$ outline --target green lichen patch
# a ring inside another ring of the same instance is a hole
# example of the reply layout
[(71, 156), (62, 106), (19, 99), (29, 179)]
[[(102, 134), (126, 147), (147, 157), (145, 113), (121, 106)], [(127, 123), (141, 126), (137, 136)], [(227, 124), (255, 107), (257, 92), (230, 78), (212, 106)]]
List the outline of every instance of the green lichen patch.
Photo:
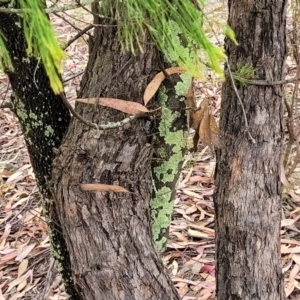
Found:
[(151, 202), (151, 215), (153, 222), (152, 227), (153, 237), (158, 249), (162, 251), (166, 245), (167, 239), (168, 229), (170, 225), (174, 202), (175, 188), (178, 178), (180, 164), (182, 163), (186, 147), (187, 133), (186, 126), (178, 126), (177, 121), (180, 120), (185, 122), (186, 118), (182, 112), (171, 109), (169, 103), (170, 99), (174, 100), (179, 102), (185, 95), (191, 83), (191, 76), (187, 74), (182, 74), (181, 79), (171, 91), (162, 86), (159, 92), (159, 99), (162, 113), (160, 122), (158, 128), (160, 145), (157, 151), (158, 161), (162, 161), (153, 168), (153, 174), (155, 185), (155, 194)]

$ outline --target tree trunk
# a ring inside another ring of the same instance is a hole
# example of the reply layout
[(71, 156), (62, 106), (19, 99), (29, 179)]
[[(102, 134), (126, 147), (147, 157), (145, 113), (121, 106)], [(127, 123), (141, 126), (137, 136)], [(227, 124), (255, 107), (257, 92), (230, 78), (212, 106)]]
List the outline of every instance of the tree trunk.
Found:
[(50, 239), (52, 247), (52, 253), (56, 260), (56, 264), (61, 273), (65, 283), (66, 290), (73, 299), (78, 299), (77, 294), (73, 287), (72, 279), (70, 276), (70, 262), (65, 242), (63, 238), (55, 206), (53, 206), (49, 184), (52, 174), (52, 162), (55, 156), (53, 149), (59, 147), (70, 121), (70, 114), (59, 96), (54, 94), (50, 86), (50, 82), (43, 66), (36, 58), (29, 56), (26, 51), (26, 43), (23, 31), (19, 24), (22, 22), (16, 14), (10, 14), (0, 13), (0, 29), (5, 37), (6, 48), (9, 52), (14, 71), (6, 70), (12, 87), (13, 93), (11, 100), (14, 112), (18, 118), (20, 123), (38, 185), (42, 198), (43, 211), (46, 217)]
[[(281, 193), (281, 185), (279, 177), (279, 162), (281, 158), (283, 142), (283, 86), (267, 84), (263, 86), (255, 85), (244, 86), (236, 82), (238, 92), (243, 104), (249, 125), (247, 128), (240, 103), (235, 93), (230, 79), (228, 75), (223, 86), (220, 127), (226, 146), (225, 150), (218, 151), (217, 156), (215, 204), (216, 216), (217, 278), (217, 294), (218, 300), (240, 299), (245, 300), (275, 300), (284, 299), (283, 277), (281, 269), (280, 248)], [(286, 56), (286, 0), (243, 1), (235, 0), (229, 0), (229, 25), (233, 28), (240, 44), (236, 46), (230, 41), (226, 39), (226, 50), (230, 67), (234, 72), (246, 65), (255, 68), (255, 79), (259, 80), (274, 81), (282, 80), (284, 76), (284, 64)], [(255, 143), (251, 142), (248, 132), (255, 139)]]
[[(103, 131), (89, 128), (76, 119), (72, 121), (59, 154), (54, 162), (53, 183), (53, 191), (71, 259), (75, 286), (83, 300), (98, 299), (113, 300), (180, 299), (164, 267), (152, 240), (150, 216), (150, 200), (152, 188), (151, 167), (153, 150), (151, 146), (153, 123), (147, 118), (139, 118), (122, 127)], [(134, 101), (142, 103), (143, 92), (150, 79), (160, 70), (157, 66), (157, 52), (144, 36), (143, 52), (136, 55), (122, 52), (116, 37), (116, 29), (111, 27), (96, 27), (87, 70), (82, 81), (79, 97), (110, 97)], [(85, 119), (97, 124), (119, 121), (127, 116), (123, 113), (109, 108), (78, 103), (76, 109)], [(80, 183), (97, 183), (123, 186), (129, 193), (101, 192), (85, 192), (80, 188)]]

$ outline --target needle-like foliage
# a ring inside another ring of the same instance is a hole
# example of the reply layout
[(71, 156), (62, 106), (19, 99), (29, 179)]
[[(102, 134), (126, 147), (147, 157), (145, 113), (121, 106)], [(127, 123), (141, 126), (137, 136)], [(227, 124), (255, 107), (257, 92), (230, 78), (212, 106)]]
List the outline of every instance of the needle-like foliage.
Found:
[[(199, 57), (199, 51), (206, 53), (209, 62), (212, 67), (217, 73), (222, 74), (220, 63), (225, 57), (222, 49), (212, 44), (206, 36), (201, 26), (204, 21), (202, 11), (204, 4), (204, 0), (118, 0), (114, 1), (108, 0), (99, 1), (100, 14), (114, 19), (118, 27), (118, 37), (122, 45), (124, 50), (131, 50), (134, 54), (138, 49), (142, 49), (141, 44), (141, 38), (147, 29), (153, 41), (164, 55), (172, 61), (176, 61), (180, 66), (184, 67), (191, 73), (196, 76), (201, 75), (201, 61)], [(44, 11), (44, 0), (18, 0), (17, 2), (21, 10), (20, 17), (28, 47), (28, 54), (40, 58), (44, 66), (49, 77), (52, 88), (57, 94), (63, 89), (59, 74), (61, 70), (61, 62), (64, 57), (64, 53), (59, 46), (55, 38), (54, 33), (49, 20)], [(0, 55), (5, 68), (11, 65), (8, 53), (5, 48), (5, 37), (0, 33)]]
[[(141, 44), (141, 32), (148, 30), (154, 42), (163, 53), (167, 57), (175, 58), (179, 66), (185, 67), (189, 71), (195, 75), (200, 75), (199, 71), (202, 65), (198, 55), (198, 50), (203, 50), (208, 56), (212, 67), (218, 74), (223, 73), (219, 62), (226, 57), (221, 49), (212, 44), (206, 36), (202, 28), (203, 16), (203, 6), (205, 5), (203, 0), (133, 0), (115, 1), (113, 5), (111, 0), (103, 0), (101, 6), (103, 11), (103, 15), (108, 15), (117, 21), (119, 31), (119, 38), (124, 48), (133, 51)], [(183, 43), (189, 51), (184, 51)]]

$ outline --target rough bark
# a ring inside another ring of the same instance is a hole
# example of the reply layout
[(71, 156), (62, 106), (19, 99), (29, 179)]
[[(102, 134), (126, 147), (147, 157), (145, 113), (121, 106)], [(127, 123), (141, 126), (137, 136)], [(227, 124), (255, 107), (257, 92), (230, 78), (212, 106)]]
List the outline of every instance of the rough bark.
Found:
[[(217, 279), (217, 294), (218, 300), (240, 299), (245, 300), (275, 300), (284, 299), (283, 276), (281, 271), (280, 250), (281, 188), (279, 177), (279, 162), (281, 157), (283, 141), (283, 113), (282, 106), (283, 86), (275, 85), (257, 86), (253, 85), (243, 86), (237, 82), (238, 92), (243, 103), (249, 124), (249, 131), (257, 143), (252, 143), (247, 133), (241, 106), (233, 90), (230, 78), (227, 77), (223, 87), (220, 127), (223, 138), (227, 148), (217, 153), (215, 206), (216, 214)], [(240, 45), (235, 47), (231, 41), (226, 40), (226, 51), (231, 69), (235, 71), (247, 64), (256, 69), (255, 79), (271, 81), (282, 80), (284, 76), (284, 63), (286, 55), (286, 0), (243, 1), (229, 0), (229, 24), (235, 32)]]
[[(148, 118), (135, 120), (126, 126), (104, 131), (99, 131), (89, 128), (76, 119), (72, 121), (59, 154), (54, 162), (53, 183), (53, 191), (63, 229), (71, 259), (75, 286), (82, 299), (103, 299), (107, 300), (126, 299), (135, 300), (148, 299), (180, 299), (166, 272), (152, 240), (150, 214), (150, 198), (152, 189), (151, 166), (153, 150), (151, 145), (152, 139), (152, 124)], [(86, 72), (82, 82), (79, 97), (110, 97), (135, 101), (142, 103), (143, 92), (148, 82), (159, 69), (157, 65), (157, 51), (148, 43), (143, 44), (144, 53), (135, 55), (122, 52), (116, 38), (116, 29), (109, 27), (95, 28), (95, 35)], [(77, 104), (76, 109), (84, 118), (97, 124), (119, 121), (126, 116), (123, 112), (103, 107), (83, 104)], [(97, 183), (118, 185), (127, 189), (130, 193), (98, 192), (84, 192), (80, 187), (80, 183)], [(101, 22), (96, 18), (95, 22)]]
[(57, 265), (66, 283), (66, 291), (75, 299), (77, 299), (77, 294), (74, 289), (70, 274), (70, 262), (61, 230), (55, 207), (53, 205), (49, 184), (52, 174), (52, 163), (54, 156), (53, 148), (58, 148), (70, 121), (70, 115), (68, 110), (64, 105), (60, 97), (54, 94), (52, 90), (46, 73), (42, 65), (36, 58), (28, 56), (26, 50), (26, 43), (22, 29), (19, 25), (20, 21), (16, 14), (2, 14), (0, 16), (0, 30), (4, 34), (6, 46), (10, 55), (14, 71), (6, 70), (12, 87), (13, 93), (11, 100), (13, 110), (20, 122), (31, 161), (37, 181), (38, 187), (42, 197), (43, 209), (47, 219), (47, 223), (51, 241), (53, 254), (55, 256)]

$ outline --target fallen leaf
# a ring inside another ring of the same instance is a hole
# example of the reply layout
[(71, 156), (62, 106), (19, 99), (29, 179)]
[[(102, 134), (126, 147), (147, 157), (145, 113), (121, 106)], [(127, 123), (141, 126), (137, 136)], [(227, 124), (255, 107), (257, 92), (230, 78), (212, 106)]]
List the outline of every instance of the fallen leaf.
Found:
[(34, 244), (31, 244), (27, 246), (25, 246), (22, 248), (18, 249), (19, 254), (17, 256), (15, 260), (18, 261), (22, 261), (32, 250), (35, 246), (35, 242)]
[(187, 232), (189, 236), (199, 238), (208, 238), (209, 236), (208, 234), (200, 232), (201, 231), (191, 230), (193, 229), (188, 229), (188, 232)]
[(26, 259), (24, 259), (20, 264), (18, 268), (18, 277), (19, 277), (26, 271), (28, 264), (28, 260)]
[(6, 240), (6, 239), (9, 235), (11, 230), (11, 225), (12, 224), (8, 223), (5, 225), (5, 229), (3, 234), (0, 239), (0, 243), (1, 243)]
[(17, 256), (17, 252), (16, 250), (8, 254), (3, 256), (0, 260), (0, 265), (10, 260), (11, 260)]
[(281, 227), (288, 226), (290, 226), (294, 224), (295, 222), (295, 220), (291, 219), (283, 219), (285, 220), (281, 220)]
[(211, 146), (212, 144), (211, 136), (210, 121), (210, 116), (209, 111), (207, 108), (204, 113), (203, 118), (200, 124), (199, 131), (199, 135), (202, 143), (205, 145)]
[(300, 255), (294, 254), (292, 256), (293, 261), (300, 266)]
[(288, 181), (286, 177), (285, 171), (283, 163), (283, 159), (284, 158), (280, 159), (279, 165), (280, 173), (280, 179), (283, 185), (286, 187), (290, 189), (293, 189), (293, 187)]

